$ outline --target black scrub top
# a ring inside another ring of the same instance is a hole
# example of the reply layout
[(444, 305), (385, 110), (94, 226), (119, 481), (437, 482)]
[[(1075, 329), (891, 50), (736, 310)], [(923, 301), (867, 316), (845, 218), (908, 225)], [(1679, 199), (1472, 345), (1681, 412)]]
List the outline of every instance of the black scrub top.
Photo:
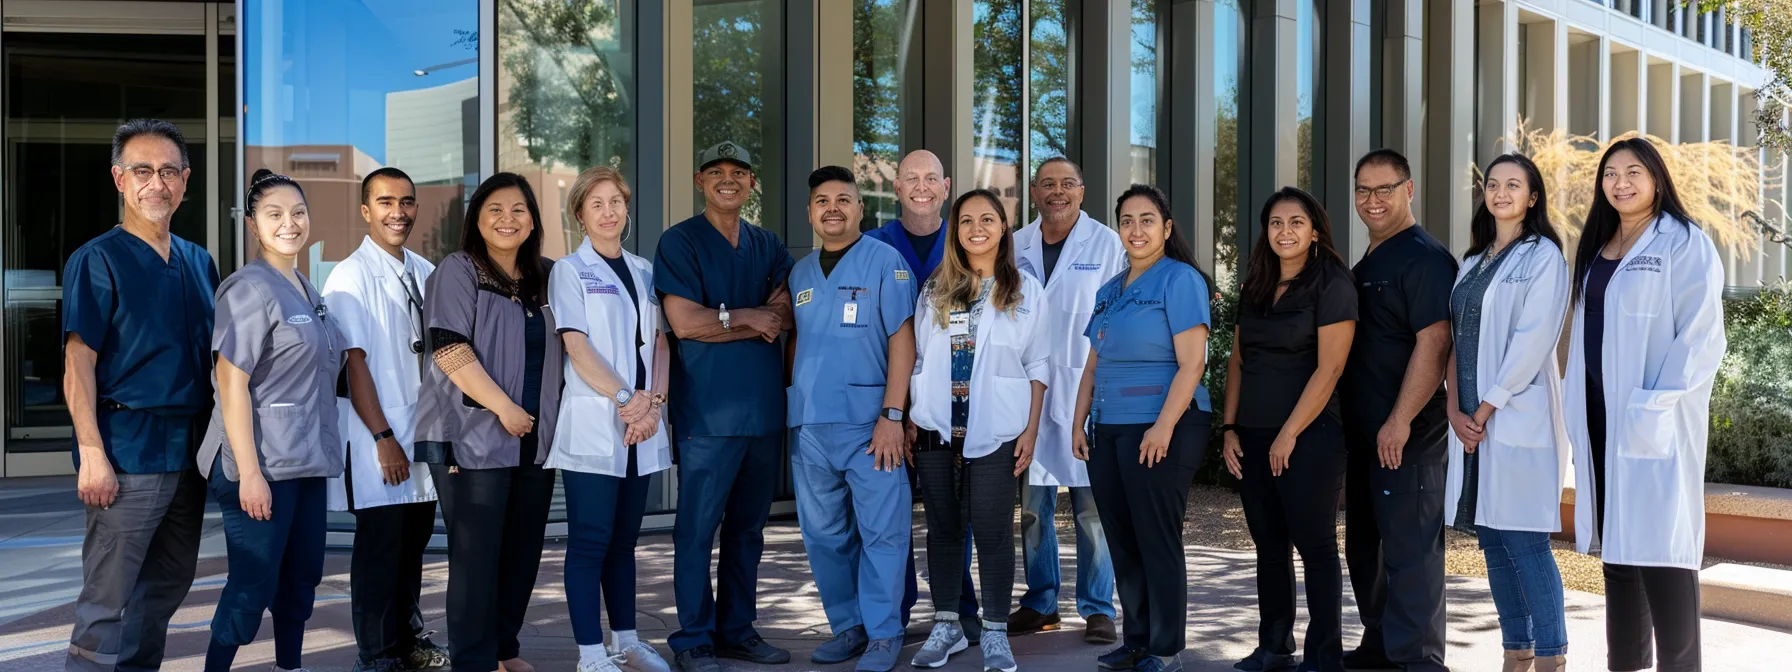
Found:
[[(1346, 429), (1358, 438), (1372, 441), (1394, 408), (1415, 346), (1417, 333), (1430, 326), (1450, 319), (1449, 301), (1458, 265), (1446, 247), (1416, 224), (1390, 237), (1360, 260), (1353, 269), (1358, 295), (1358, 322), (1350, 356), (1340, 387)], [(1414, 463), (1441, 462), (1447, 458), (1441, 443), (1448, 425), (1442, 384), (1414, 419), (1408, 446), (1428, 452), (1405, 460)]]
[[(1358, 319), (1358, 300), (1350, 274), (1340, 263), (1315, 263), (1290, 285), (1281, 298), (1266, 313), (1246, 304), (1239, 307), (1237, 321), (1241, 363), (1240, 397), (1235, 423), (1243, 427), (1273, 429), (1282, 427), (1295, 408), (1318, 365), (1318, 327)], [(1342, 420), (1336, 387), (1323, 412), (1334, 420)]]

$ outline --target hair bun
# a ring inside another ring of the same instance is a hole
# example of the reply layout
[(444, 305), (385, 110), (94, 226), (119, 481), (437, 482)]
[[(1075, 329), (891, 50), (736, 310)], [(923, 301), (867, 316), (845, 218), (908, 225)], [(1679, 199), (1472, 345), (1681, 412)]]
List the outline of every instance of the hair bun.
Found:
[(250, 182), (252, 184), (259, 181), (264, 178), (275, 174), (269, 169), (264, 167), (256, 170), (252, 175)]

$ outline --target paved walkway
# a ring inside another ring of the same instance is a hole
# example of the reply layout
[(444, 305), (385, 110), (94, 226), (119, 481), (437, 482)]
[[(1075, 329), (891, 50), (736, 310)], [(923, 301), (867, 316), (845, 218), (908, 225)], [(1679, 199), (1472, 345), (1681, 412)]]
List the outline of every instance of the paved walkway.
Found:
[[(81, 512), (72, 492), (72, 478), (0, 482), (0, 672), (59, 670), (79, 585)], [(1250, 554), (1190, 546), (1189, 670), (1221, 672), (1253, 648), (1255, 636), (1255, 587)], [(807, 654), (829, 635), (794, 522), (781, 521), (769, 528), (760, 584), (760, 631), (771, 641), (797, 651), (794, 664), (766, 670), (850, 670), (850, 665), (825, 667), (807, 663)], [(562, 580), (563, 545), (549, 544), (523, 639), (524, 656), (544, 672), (570, 671), (577, 660), (565, 605)], [(1485, 579), (1450, 578), (1449, 663), (1458, 672), (1498, 671), (1500, 633)], [(211, 612), (226, 571), (221, 534), (213, 513), (196, 584), (172, 623), (166, 671), (200, 671)], [(340, 672), (350, 669), (355, 654), (349, 618), (347, 554), (330, 555), (307, 642), (306, 664), (314, 672)], [(1769, 657), (1792, 649), (1792, 634), (1706, 619), (1704, 633), (1708, 669), (1770, 670)], [(639, 627), (644, 638), (661, 645), (676, 622), (671, 593), (671, 540), (666, 534), (645, 537), (639, 553)], [(1081, 642), (1081, 620), (1069, 617), (1063, 631), (1016, 637), (1013, 645), (1025, 671), (1090, 670), (1098, 649)], [(1576, 669), (1604, 669), (1603, 598), (1573, 591), (1567, 596), (1572, 658)], [(444, 556), (427, 559), (424, 607), (435, 628), (441, 628), (447, 572)], [(272, 666), (271, 626), (264, 622), (261, 640), (241, 651), (236, 669), (260, 672)], [(926, 636), (926, 597), (910, 630), (905, 660)], [(1074, 543), (1062, 543), (1066, 586), (1074, 586)], [(975, 650), (957, 658), (945, 670), (977, 670)], [(1073, 596), (1064, 593), (1062, 612), (1074, 613)], [(1349, 627), (1344, 636), (1353, 645), (1361, 628)]]

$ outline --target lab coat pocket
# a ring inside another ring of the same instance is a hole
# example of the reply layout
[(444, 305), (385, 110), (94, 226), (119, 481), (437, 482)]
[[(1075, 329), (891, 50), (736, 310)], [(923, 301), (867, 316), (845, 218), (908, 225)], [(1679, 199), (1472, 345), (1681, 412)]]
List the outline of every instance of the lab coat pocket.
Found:
[(622, 437), (617, 434), (617, 416), (614, 402), (594, 396), (568, 395), (562, 399), (559, 411), (562, 424), (556, 430), (557, 435), (565, 435), (568, 439), (564, 443), (570, 455), (609, 458), (615, 454)]
[(1550, 448), (1554, 446), (1555, 435), (1549, 406), (1550, 402), (1547, 386), (1533, 384), (1513, 395), (1505, 406), (1492, 416), (1489, 437), (1492, 442), (1502, 445), (1533, 449)]
[(260, 432), (260, 443), (258, 447), (265, 466), (271, 470), (302, 467), (308, 464), (322, 461), (316, 455), (319, 427), (301, 405), (284, 405), (256, 408), (256, 417)]
[(973, 398), (981, 398), (989, 402), (989, 414), (980, 414), (990, 422), (995, 437), (1003, 441), (1012, 439), (1025, 430), (1031, 407), (1031, 383), (1021, 359), (1021, 351), (1017, 348), (1001, 346), (985, 346), (978, 356), (989, 357), (993, 375), (990, 379), (993, 388), (986, 397), (973, 388), (971, 394)]
[(1644, 459), (1671, 459), (1678, 439), (1678, 422), (1673, 404), (1660, 401), (1655, 391), (1637, 387), (1631, 394), (1624, 412), (1625, 428), (1621, 435), (1625, 438), (1619, 446), (1619, 454), (1624, 457)]

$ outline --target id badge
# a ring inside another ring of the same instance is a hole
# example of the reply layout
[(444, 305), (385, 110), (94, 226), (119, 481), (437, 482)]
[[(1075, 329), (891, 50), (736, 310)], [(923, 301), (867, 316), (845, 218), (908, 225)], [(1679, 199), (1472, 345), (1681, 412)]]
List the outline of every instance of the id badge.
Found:
[(843, 304), (843, 311), (842, 324), (856, 324), (856, 320), (858, 309), (856, 301)]
[(955, 311), (949, 314), (949, 336), (957, 336), (968, 335), (968, 327), (969, 315), (968, 311)]

